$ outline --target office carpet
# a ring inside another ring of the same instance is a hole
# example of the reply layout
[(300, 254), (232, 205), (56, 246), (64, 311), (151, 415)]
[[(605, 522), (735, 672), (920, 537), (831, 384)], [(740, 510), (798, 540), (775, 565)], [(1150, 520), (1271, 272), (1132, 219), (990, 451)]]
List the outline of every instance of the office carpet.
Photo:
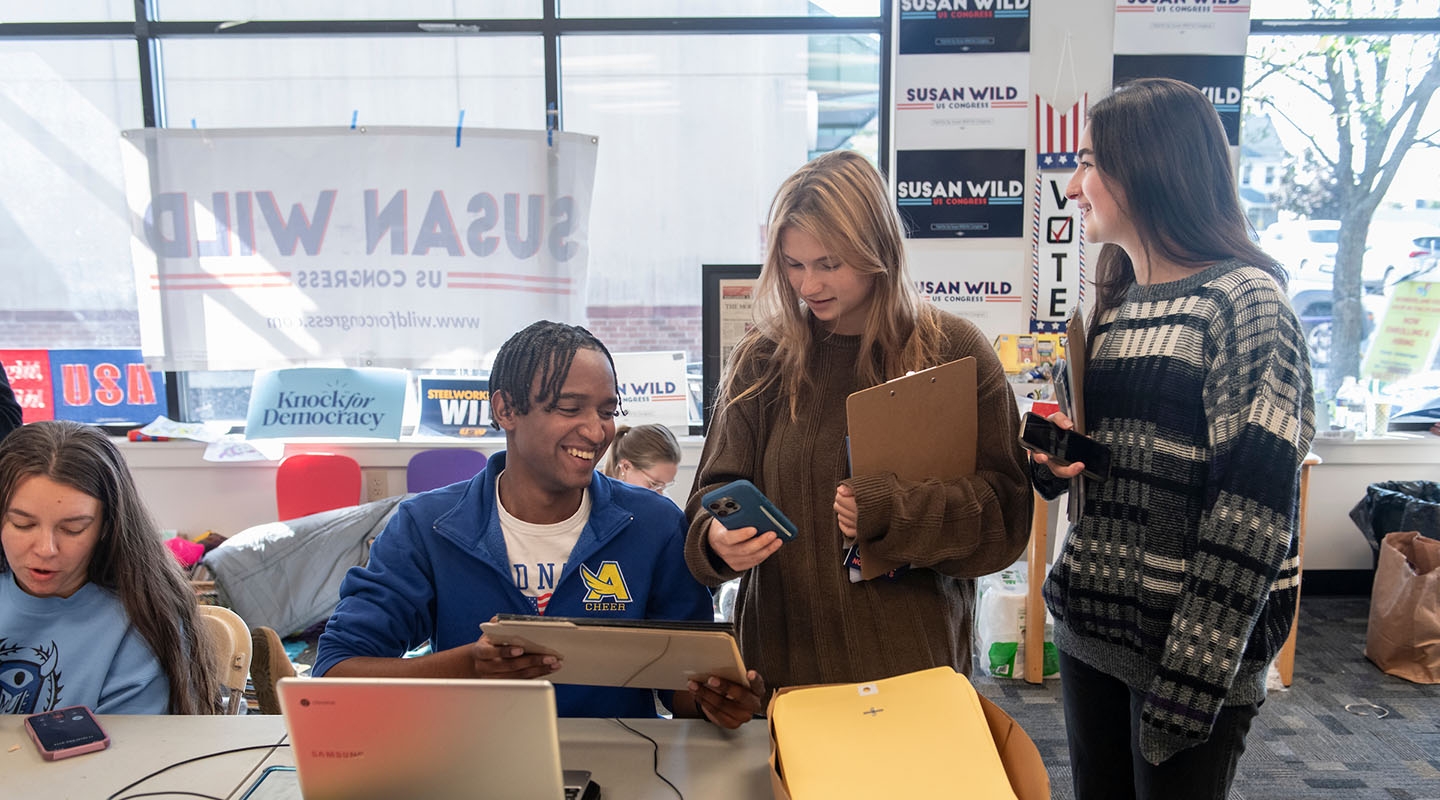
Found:
[[(1293, 685), (1287, 690), (1274, 683), (1252, 728), (1230, 800), (1440, 800), (1440, 685), (1419, 685), (1382, 673), (1363, 656), (1369, 598), (1306, 596), (1302, 598)], [(1035, 686), (1019, 681), (978, 677), (975, 685), (1016, 719), (1036, 743), (1050, 774), (1053, 800), (1073, 800), (1070, 770), (1058, 680)]]

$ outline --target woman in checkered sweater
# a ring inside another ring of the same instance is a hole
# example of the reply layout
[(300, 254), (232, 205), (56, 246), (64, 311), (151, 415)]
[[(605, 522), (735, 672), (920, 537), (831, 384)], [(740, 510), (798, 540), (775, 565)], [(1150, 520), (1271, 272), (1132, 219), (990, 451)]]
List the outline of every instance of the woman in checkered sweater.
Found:
[[(1298, 471), (1314, 434), (1310, 366), (1302, 332), (1283, 290), (1284, 272), (1249, 240), (1237, 198), (1225, 135), (1211, 103), (1190, 85), (1163, 78), (1129, 83), (1092, 107), (1067, 193), (1081, 209), (1087, 241), (1104, 244), (1096, 270), (1097, 297), (1083, 386), (1085, 432), (1111, 448), (1112, 471), (1106, 480), (1081, 479), (1081, 513), (1045, 586), (1046, 604), (1054, 615), (1076, 798), (1225, 798), (1251, 722), (1265, 696), (1265, 671), (1288, 634), (1295, 608)], [(1033, 478), (1042, 495), (1054, 497), (1081, 471), (1081, 463), (1062, 466), (1037, 454)]]

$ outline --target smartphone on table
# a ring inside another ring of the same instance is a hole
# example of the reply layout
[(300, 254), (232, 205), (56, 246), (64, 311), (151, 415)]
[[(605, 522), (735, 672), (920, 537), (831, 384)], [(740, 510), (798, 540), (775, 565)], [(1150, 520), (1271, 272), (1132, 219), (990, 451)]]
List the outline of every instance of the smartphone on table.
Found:
[(761, 533), (773, 530), (782, 541), (789, 541), (797, 535), (798, 529), (785, 515), (748, 480), (740, 479), (705, 494), (702, 498), (702, 505), (715, 516), (725, 528), (732, 530), (754, 526)]
[(1081, 474), (1094, 479), (1103, 480), (1108, 478), (1110, 470), (1110, 452), (1108, 446), (1072, 430), (1063, 429), (1047, 419), (1032, 412), (1027, 412), (1022, 419), (1019, 443), (1028, 450), (1045, 454), (1062, 466), (1077, 462), (1085, 464)]
[(25, 718), (25, 728), (45, 760), (56, 760), (104, 749), (109, 746), (110, 740), (88, 708), (84, 706), (72, 706), (53, 711), (32, 715)]

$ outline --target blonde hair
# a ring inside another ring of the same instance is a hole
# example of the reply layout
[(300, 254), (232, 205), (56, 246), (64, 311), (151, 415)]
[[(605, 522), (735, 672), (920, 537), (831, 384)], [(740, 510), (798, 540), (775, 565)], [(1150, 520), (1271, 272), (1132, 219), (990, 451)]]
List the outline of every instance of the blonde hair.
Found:
[(679, 464), (682, 456), (678, 440), (667, 427), (656, 424), (645, 424), (634, 427), (618, 426), (603, 472), (610, 477), (620, 478), (619, 461), (628, 460), (639, 470), (648, 470), (661, 463)]
[[(812, 237), (826, 248), (828, 254), (861, 274), (874, 277), (855, 372), (861, 386), (872, 386), (908, 371), (933, 366), (940, 350), (939, 312), (923, 302), (912, 284), (905, 261), (902, 227), (883, 177), (864, 157), (852, 151), (833, 151), (811, 160), (783, 182), (771, 204), (767, 237), (767, 252), (757, 288), (754, 309), (756, 327), (732, 350), (716, 408), (764, 392), (777, 384), (788, 399), (792, 419), (797, 416), (802, 393), (812, 385), (807, 360), (813, 337), (810, 315), (788, 279), (780, 244), (783, 232), (793, 228)], [(733, 368), (765, 347), (772, 342), (774, 349), (763, 361), (758, 380), (741, 387)]]

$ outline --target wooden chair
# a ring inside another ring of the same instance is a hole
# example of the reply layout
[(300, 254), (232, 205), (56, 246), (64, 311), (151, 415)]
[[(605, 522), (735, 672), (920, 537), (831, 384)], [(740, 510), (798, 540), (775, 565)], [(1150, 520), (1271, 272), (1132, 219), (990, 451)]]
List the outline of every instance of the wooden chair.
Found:
[(242, 714), (245, 710), (244, 694), (252, 656), (252, 643), (248, 626), (239, 615), (225, 607), (203, 605), (199, 607), (200, 618), (206, 627), (213, 646), (222, 685), (228, 690), (225, 714)]
[(406, 469), (407, 492), (422, 492), (470, 479), (484, 469), (488, 459), (483, 452), (460, 448), (442, 448), (420, 451), (411, 457)]
[(326, 453), (307, 453), (286, 457), (279, 465), (276, 475), (276, 499), (279, 520), (289, 520), (332, 509), (356, 505), (360, 502), (363, 482), (359, 463), (348, 456)]
[(1310, 452), (1303, 461), (1300, 473), (1299, 508), (1297, 531), (1297, 561), (1295, 614), (1288, 638), (1277, 655), (1275, 663), (1283, 685), (1288, 687), (1292, 684), (1298, 625), (1298, 613), (1303, 565), (1306, 518), (1306, 507), (1311, 466), (1321, 463), (1320, 457)]

